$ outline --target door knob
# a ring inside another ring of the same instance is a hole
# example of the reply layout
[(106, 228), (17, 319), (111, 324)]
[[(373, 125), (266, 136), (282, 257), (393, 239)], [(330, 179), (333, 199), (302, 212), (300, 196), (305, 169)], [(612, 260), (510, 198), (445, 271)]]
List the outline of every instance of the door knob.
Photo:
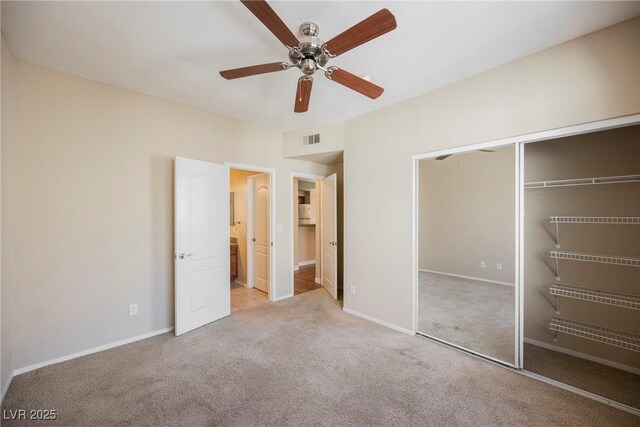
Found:
[(194, 254), (187, 254), (181, 253), (177, 256), (181, 259), (184, 259), (188, 257), (190, 257)]

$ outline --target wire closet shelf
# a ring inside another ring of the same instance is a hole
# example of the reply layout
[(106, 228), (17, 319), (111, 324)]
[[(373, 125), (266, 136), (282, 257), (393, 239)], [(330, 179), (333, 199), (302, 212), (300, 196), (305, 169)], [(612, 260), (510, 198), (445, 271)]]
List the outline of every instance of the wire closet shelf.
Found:
[(536, 188), (547, 188), (558, 187), (575, 186), (607, 184), (615, 184), (640, 182), (640, 175), (625, 175), (621, 176), (614, 176), (600, 177), (584, 178), (543, 181), (527, 182), (523, 185), (525, 189)]
[(567, 334), (629, 350), (631, 351), (640, 352), (640, 336), (620, 331), (595, 326), (562, 318), (557, 316), (553, 316), (549, 324), (550, 329), (554, 331)]
[(633, 224), (640, 225), (640, 217), (597, 217), (575, 216), (552, 216), (550, 219), (550, 223), (555, 224), (608, 224), (631, 225)]
[(640, 258), (628, 256), (607, 255), (576, 252), (552, 250), (550, 254), (551, 259), (577, 261), (607, 264), (612, 264), (625, 266), (640, 267)]
[(609, 305), (636, 310), (640, 310), (640, 296), (628, 294), (617, 293), (573, 286), (557, 283), (555, 283), (549, 286), (549, 294), (558, 297), (562, 297)]

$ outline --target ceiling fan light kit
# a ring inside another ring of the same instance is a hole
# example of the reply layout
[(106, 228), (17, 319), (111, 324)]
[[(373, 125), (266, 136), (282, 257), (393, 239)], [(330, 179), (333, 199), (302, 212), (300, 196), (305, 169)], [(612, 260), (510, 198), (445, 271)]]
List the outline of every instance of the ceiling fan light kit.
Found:
[(295, 36), (268, 4), (263, 0), (241, 1), (289, 50), (289, 63), (277, 62), (221, 71), (220, 75), (227, 80), (286, 70), (290, 68), (298, 68), (303, 74), (298, 81), (294, 106), (294, 112), (301, 113), (308, 110), (314, 73), (319, 70), (323, 72), (326, 78), (375, 100), (385, 89), (370, 82), (370, 78), (359, 77), (335, 66), (326, 66), (331, 59), (395, 29), (397, 25), (394, 16), (386, 9), (382, 9), (325, 43), (319, 36), (319, 26), (313, 22), (304, 22), (299, 29), (299, 37)]

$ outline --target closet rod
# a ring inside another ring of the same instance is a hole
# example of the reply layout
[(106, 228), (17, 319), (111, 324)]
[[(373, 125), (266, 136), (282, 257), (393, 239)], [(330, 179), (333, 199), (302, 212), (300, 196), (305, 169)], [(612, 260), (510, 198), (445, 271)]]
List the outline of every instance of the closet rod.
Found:
[(549, 286), (550, 294), (557, 297), (563, 297), (575, 299), (625, 308), (640, 310), (640, 296), (636, 295), (617, 293), (599, 290), (590, 289), (567, 285), (559, 283), (555, 283)]
[(550, 255), (551, 259), (581, 261), (586, 262), (611, 264), (627, 266), (640, 267), (640, 258), (636, 257), (623, 256), (594, 254), (574, 252), (564, 251), (550, 251)]
[(640, 182), (640, 175), (625, 175), (623, 176), (617, 176), (599, 177), (587, 178), (569, 179), (545, 181), (527, 182), (523, 185), (526, 189), (531, 188), (549, 188), (553, 187), (576, 186), (604, 184), (629, 183)]
[(556, 332), (567, 334), (625, 349), (637, 352), (640, 352), (640, 336), (620, 331), (604, 328), (553, 316), (549, 324), (550, 329)]
[(627, 225), (631, 224), (640, 225), (640, 217), (589, 217), (567, 216), (550, 216), (550, 223), (563, 224), (561, 223), (570, 224), (616, 224)]

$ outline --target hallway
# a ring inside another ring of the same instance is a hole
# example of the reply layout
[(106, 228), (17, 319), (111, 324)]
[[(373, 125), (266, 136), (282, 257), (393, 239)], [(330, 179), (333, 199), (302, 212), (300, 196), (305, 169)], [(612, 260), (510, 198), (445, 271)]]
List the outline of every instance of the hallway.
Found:
[(299, 270), (294, 272), (294, 296), (299, 294), (321, 288), (323, 287), (319, 284), (315, 284), (315, 280), (316, 275), (315, 271), (315, 265), (299, 266)]

